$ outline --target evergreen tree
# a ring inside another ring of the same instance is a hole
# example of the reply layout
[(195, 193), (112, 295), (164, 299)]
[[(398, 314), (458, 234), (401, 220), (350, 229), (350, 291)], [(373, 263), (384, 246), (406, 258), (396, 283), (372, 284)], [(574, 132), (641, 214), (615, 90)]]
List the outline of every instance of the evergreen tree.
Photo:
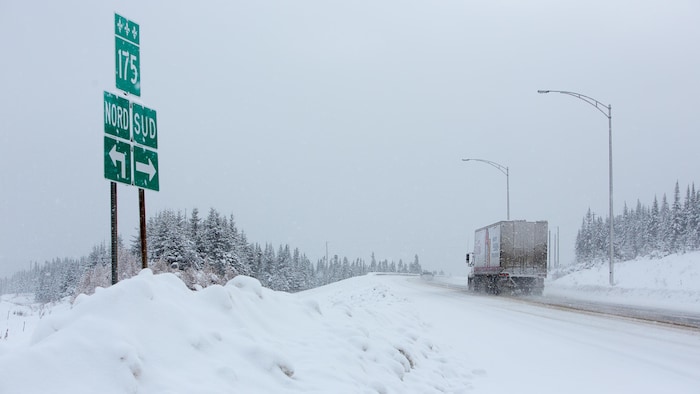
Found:
[(369, 268), (370, 272), (378, 272), (378, 265), (375, 256), (374, 252), (372, 252), (371, 257), (370, 267)]
[(690, 210), (689, 228), (691, 235), (691, 241), (692, 247), (695, 251), (700, 248), (700, 191), (696, 193), (694, 182), (691, 191), (691, 195), (693, 199)]
[(409, 269), (411, 273), (418, 274), (422, 273), (422, 270), (417, 253), (414, 257), (414, 260)]
[(199, 212), (197, 208), (193, 208), (189, 222), (188, 230), (189, 238), (193, 246), (197, 261), (195, 263), (198, 265), (205, 253), (202, 230), (202, 223), (199, 217)]
[(659, 206), (658, 201), (655, 195), (654, 198), (650, 214), (649, 224), (649, 228), (647, 234), (646, 240), (649, 245), (652, 252), (658, 252), (662, 250), (662, 245), (661, 241), (660, 236), (661, 219)]
[(683, 224), (683, 213), (681, 205), (680, 190), (678, 180), (675, 185), (674, 194), (674, 199), (671, 211), (670, 236), (670, 251), (678, 251), (682, 242), (682, 235), (684, 231)]
[(672, 247), (671, 236), (672, 238), (671, 231), (672, 226), (671, 211), (667, 200), (666, 193), (662, 197), (660, 212), (660, 222), (659, 241), (661, 246), (661, 250), (665, 253), (671, 253)]
[(692, 193), (689, 185), (686, 190), (686, 195), (682, 210), (682, 224), (683, 228), (682, 239), (682, 249), (685, 251), (694, 249), (695, 239), (695, 235), (697, 231), (697, 227), (694, 221), (694, 216), (693, 214), (695, 202), (694, 203), (695, 193)]

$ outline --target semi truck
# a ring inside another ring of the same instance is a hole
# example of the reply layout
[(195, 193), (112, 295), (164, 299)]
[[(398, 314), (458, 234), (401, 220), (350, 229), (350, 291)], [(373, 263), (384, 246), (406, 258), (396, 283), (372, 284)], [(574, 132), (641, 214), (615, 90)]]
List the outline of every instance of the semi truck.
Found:
[(468, 276), (468, 287), (470, 291), (497, 294), (508, 290), (511, 294), (528, 294), (541, 295), (544, 289), (544, 280), (547, 274), (548, 221), (533, 221), (517, 220), (515, 221), (501, 221), (485, 227), (475, 230), (474, 245), (473, 253), (467, 253), (467, 263), (472, 269)]

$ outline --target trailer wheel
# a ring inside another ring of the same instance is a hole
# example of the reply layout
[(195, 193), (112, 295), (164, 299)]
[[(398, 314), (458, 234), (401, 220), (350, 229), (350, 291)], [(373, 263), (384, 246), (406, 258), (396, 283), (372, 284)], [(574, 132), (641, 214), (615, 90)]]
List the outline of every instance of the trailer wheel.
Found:
[(485, 285), (483, 278), (480, 276), (475, 276), (473, 279), (473, 286), (474, 292), (479, 293), (483, 291), (484, 291)]
[(499, 278), (496, 276), (491, 276), (489, 277), (488, 278), (488, 292), (494, 295), (499, 295), (500, 293), (500, 287), (499, 289), (498, 282)]

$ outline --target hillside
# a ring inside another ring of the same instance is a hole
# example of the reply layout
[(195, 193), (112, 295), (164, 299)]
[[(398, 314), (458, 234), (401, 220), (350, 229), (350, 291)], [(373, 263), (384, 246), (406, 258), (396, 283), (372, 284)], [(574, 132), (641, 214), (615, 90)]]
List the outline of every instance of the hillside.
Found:
[(614, 267), (615, 287), (609, 287), (609, 266), (607, 262), (602, 262), (590, 267), (580, 269), (557, 278), (548, 280), (546, 284), (545, 295), (558, 296), (635, 305), (641, 305), (671, 309), (695, 311), (700, 313), (700, 251), (683, 254), (674, 254), (658, 259), (646, 258), (616, 263)]

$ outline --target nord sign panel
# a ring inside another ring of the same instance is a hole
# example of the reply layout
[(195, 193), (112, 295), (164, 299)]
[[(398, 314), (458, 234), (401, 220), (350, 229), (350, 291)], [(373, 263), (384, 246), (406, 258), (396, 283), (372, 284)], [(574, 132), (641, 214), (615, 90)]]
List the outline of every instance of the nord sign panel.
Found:
[(116, 88), (139, 97), (141, 92), (140, 85), (140, 30), (139, 25), (115, 13), (115, 64)]
[(104, 129), (105, 133), (127, 140), (130, 139), (130, 114), (129, 101), (122, 97), (112, 94), (108, 92), (104, 92)]

